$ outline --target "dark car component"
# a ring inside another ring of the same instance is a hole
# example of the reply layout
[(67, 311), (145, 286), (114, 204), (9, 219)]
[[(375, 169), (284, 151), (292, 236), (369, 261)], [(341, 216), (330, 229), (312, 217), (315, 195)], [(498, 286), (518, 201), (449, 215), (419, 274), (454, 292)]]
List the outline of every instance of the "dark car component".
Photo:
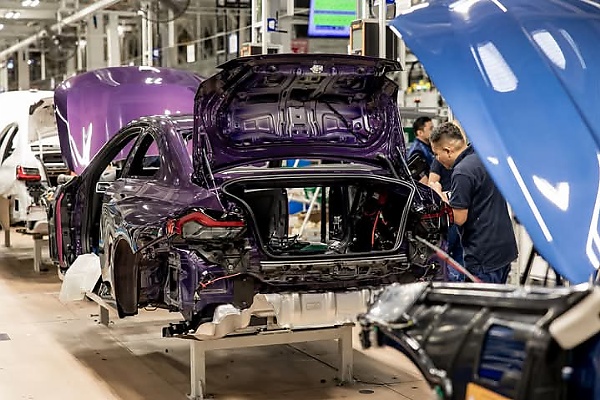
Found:
[(551, 324), (593, 294), (593, 287), (587, 285), (558, 289), (528, 288), (494, 285), (422, 283), (406, 285), (393, 285), (385, 289), (370, 307), (369, 311), (358, 318), (362, 328), (361, 339), (364, 347), (369, 347), (373, 344), (390, 346), (407, 355), (419, 368), (429, 383), (443, 399), (466, 399), (476, 391), (489, 391), (505, 397), (489, 397), (518, 400), (541, 400), (596, 399), (599, 394), (594, 364), (600, 354), (600, 336), (585, 337), (568, 350), (563, 349), (554, 338), (557, 334)]

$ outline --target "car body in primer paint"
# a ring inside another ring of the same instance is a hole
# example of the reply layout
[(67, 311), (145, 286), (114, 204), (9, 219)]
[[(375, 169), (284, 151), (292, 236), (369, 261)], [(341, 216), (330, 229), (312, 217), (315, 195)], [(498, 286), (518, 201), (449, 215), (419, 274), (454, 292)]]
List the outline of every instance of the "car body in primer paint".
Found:
[(67, 172), (61, 156), (52, 107), (53, 92), (49, 91), (24, 90), (0, 93), (0, 108), (2, 112), (0, 119), (0, 196), (7, 198), (10, 204), (10, 223), (25, 223), (25, 232), (33, 234), (46, 234), (47, 228), (45, 208), (43, 204), (44, 194), (55, 182), (57, 174)]
[[(413, 181), (403, 158), (405, 150), (396, 101), (397, 87), (385, 74), (399, 69), (397, 62), (339, 55), (281, 55), (243, 58), (223, 65), (221, 72), (202, 82), (191, 73), (159, 68), (109, 68), (70, 78), (56, 89), (57, 120), (69, 167), (81, 174), (58, 189), (51, 213), (51, 256), (65, 272), (79, 255), (92, 252), (100, 254), (102, 275), (99, 293), (106, 301), (114, 302), (121, 316), (137, 314), (138, 307), (152, 305), (180, 312), (185, 319), (166, 334), (185, 333), (222, 318), (224, 311), (237, 313), (259, 306), (256, 295), (271, 302), (279, 294), (311, 293), (306, 296), (363, 296), (387, 283), (429, 279), (439, 272), (439, 264), (415, 236), (439, 243), (448, 224), (448, 209), (430, 189)], [(290, 233), (288, 189), (316, 188), (321, 192), (319, 200), (328, 206), (321, 213), (320, 240), (308, 241)], [(322, 162), (303, 168), (283, 168), (281, 160), (308, 158)], [(354, 320), (356, 314), (351, 307), (346, 313)]]
[(369, 334), (375, 328), (378, 343), (393, 346), (406, 354), (418, 365), (441, 399), (477, 398), (544, 399), (599, 399), (600, 323), (600, 290), (595, 283), (600, 262), (600, 124), (598, 78), (600, 74), (600, 2), (592, 0), (432, 0), (409, 8), (391, 23), (422, 63), (460, 121), (489, 172), (533, 240), (536, 249), (560, 275), (576, 286), (565, 288), (544, 288), (464, 284), (396, 285), (387, 288), (360, 319), (364, 329), (363, 342), (370, 345)]

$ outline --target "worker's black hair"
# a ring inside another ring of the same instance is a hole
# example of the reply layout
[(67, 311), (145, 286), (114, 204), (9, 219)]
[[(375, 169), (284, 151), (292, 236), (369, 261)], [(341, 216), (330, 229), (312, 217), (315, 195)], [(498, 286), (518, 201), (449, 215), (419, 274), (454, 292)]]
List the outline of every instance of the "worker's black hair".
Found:
[(418, 130), (423, 130), (424, 127), (426, 123), (431, 121), (433, 120), (429, 117), (425, 116), (422, 116), (417, 118), (414, 122), (412, 126), (413, 128), (413, 132), (416, 136)]
[(430, 143), (436, 143), (443, 139), (449, 139), (458, 140), (464, 142), (465, 139), (460, 130), (458, 126), (451, 122), (445, 122), (434, 129), (429, 138)]

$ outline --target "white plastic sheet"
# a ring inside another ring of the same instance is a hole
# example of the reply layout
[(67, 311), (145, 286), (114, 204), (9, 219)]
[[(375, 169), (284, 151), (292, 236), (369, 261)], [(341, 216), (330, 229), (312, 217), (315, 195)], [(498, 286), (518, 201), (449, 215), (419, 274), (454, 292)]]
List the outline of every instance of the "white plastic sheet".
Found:
[(64, 276), (59, 296), (60, 302), (66, 302), (83, 300), (86, 292), (91, 292), (96, 284), (101, 275), (100, 261), (98, 255), (89, 253), (81, 255), (77, 258), (67, 271)]

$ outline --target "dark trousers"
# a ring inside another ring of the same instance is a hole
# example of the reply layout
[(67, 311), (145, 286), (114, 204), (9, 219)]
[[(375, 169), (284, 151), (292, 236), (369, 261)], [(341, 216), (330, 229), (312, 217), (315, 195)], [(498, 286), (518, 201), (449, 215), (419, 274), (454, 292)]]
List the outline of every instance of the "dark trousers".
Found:
[(511, 263), (501, 268), (496, 269), (490, 272), (484, 272), (484, 269), (481, 267), (469, 268), (467, 265), (467, 269), (474, 275), (480, 279), (484, 283), (488, 283), (505, 284), (508, 278), (509, 273), (511, 268)]
[[(469, 265), (468, 263), (464, 266), (468, 271), (484, 283), (489, 283), (502, 284), (506, 283), (511, 269), (511, 264), (502, 267), (491, 271), (486, 271), (481, 265)], [(446, 273), (448, 282), (464, 282), (469, 281), (466, 276), (448, 265)]]
[[(461, 239), (458, 226), (454, 224), (449, 227), (447, 238), (447, 245), (448, 247), (447, 252), (449, 256), (461, 265), (464, 266), (463, 249), (461, 242)], [(446, 280), (452, 282), (461, 282), (465, 281), (465, 276), (451, 266), (447, 264), (446, 276)]]

